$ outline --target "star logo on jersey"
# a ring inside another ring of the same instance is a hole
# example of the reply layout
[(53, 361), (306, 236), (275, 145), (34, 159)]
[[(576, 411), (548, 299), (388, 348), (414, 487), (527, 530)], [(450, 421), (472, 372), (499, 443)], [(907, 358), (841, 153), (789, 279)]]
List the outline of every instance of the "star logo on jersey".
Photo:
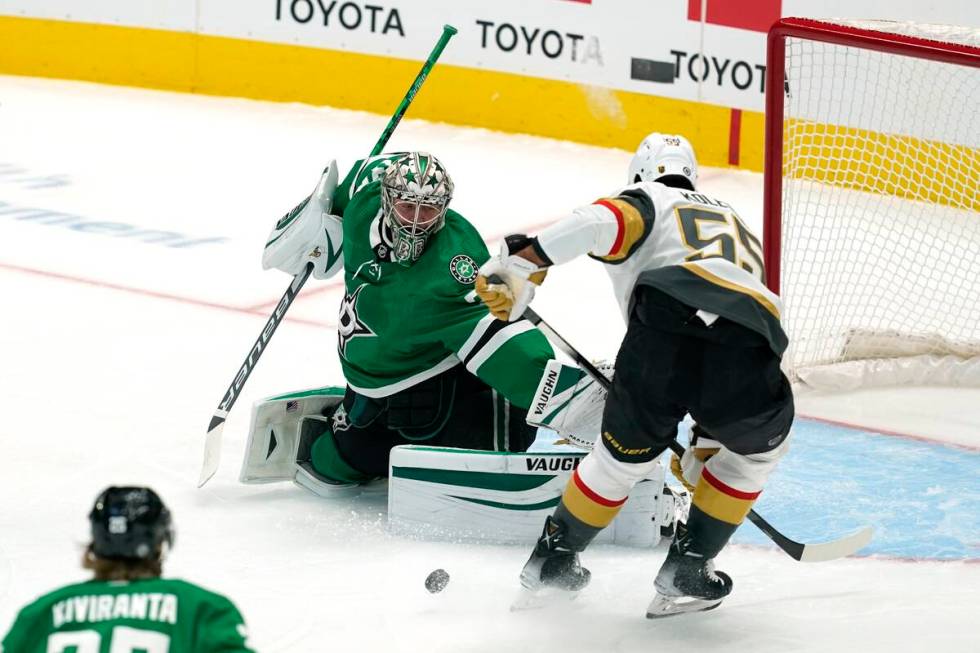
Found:
[(331, 426), (333, 433), (336, 433), (348, 430), (351, 425), (348, 415), (343, 405), (339, 403), (331, 419)]
[(456, 280), (462, 284), (468, 285), (474, 282), (478, 273), (478, 268), (474, 260), (466, 254), (461, 254), (453, 257), (450, 262), (449, 267), (451, 273)]
[(345, 295), (341, 303), (338, 326), (338, 348), (341, 356), (346, 357), (346, 348), (352, 339), (359, 337), (372, 337), (376, 335), (359, 317), (357, 313), (357, 298), (365, 286), (361, 284), (353, 293)]

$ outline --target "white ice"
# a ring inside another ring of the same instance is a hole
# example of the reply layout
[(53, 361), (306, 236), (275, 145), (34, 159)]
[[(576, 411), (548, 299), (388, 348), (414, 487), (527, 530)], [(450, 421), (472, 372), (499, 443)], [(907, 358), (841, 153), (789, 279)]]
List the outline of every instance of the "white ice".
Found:
[[(663, 553), (598, 546), (584, 557), (596, 580), (571, 607), (555, 612), (509, 613), (527, 548), (409, 541), (386, 533), (383, 491), (337, 501), (318, 499), (291, 485), (243, 486), (236, 482), (251, 401), (277, 392), (340, 382), (333, 325), (340, 285), (312, 281), (283, 324), (227, 421), (223, 465), (209, 485), (196, 489), (206, 423), (289, 278), (259, 269), (260, 250), (273, 222), (312, 189), (327, 158), (336, 157), (343, 167), (370, 151), (388, 117), (304, 106), (204, 97), (36, 79), (0, 77), (0, 406), (0, 631), (6, 631), (17, 609), (42, 592), (86, 576), (78, 565), (91, 500), (107, 484), (149, 484), (158, 490), (174, 511), (179, 536), (166, 571), (232, 596), (247, 618), (259, 651), (541, 651), (570, 653), (600, 651), (979, 651), (980, 565), (966, 563), (902, 562), (862, 558), (805, 566), (775, 551), (732, 546), (718, 561), (737, 580), (734, 594), (717, 611), (654, 623), (642, 618)], [(428, 149), (442, 157), (458, 184), (455, 204), (491, 241), (516, 230), (530, 230), (621, 185), (630, 155), (624, 151), (405, 120), (388, 149)], [(537, 310), (591, 357), (612, 357), (624, 329), (603, 275), (595, 264), (584, 260), (553, 271), (535, 303)], [(949, 402), (930, 415), (909, 401), (922, 393), (912, 392), (902, 400), (903, 421), (890, 416), (895, 398), (822, 399), (826, 417), (849, 420), (859, 413), (881, 427), (977, 445), (980, 404), (968, 395), (925, 395), (929, 403)], [(762, 180), (755, 173), (704, 170), (702, 189), (728, 200), (759, 230)], [(176, 248), (145, 241), (148, 236), (100, 221), (228, 241)], [(19, 220), (3, 209), (14, 205), (62, 212), (80, 217)], [(453, 578), (443, 595), (427, 595), (422, 580), (436, 567), (447, 568)]]

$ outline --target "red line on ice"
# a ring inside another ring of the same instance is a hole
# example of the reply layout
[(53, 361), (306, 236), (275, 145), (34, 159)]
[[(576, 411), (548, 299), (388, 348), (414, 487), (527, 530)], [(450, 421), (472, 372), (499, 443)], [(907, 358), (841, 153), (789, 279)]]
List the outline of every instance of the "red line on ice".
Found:
[(929, 436), (925, 436), (880, 428), (862, 425), (843, 421), (811, 416), (797, 413), (797, 417), (809, 420), (843, 427), (874, 434), (879, 434), (903, 438), (931, 444), (939, 444), (955, 448), (972, 452), (980, 452), (980, 447), (972, 445), (964, 444)]
[[(222, 304), (154, 291), (69, 275), (15, 265), (0, 263), (0, 269), (50, 278), (102, 288), (114, 290), (142, 296), (162, 299), (195, 306), (211, 308), (237, 313), (267, 317), (267, 311), (261, 311), (254, 307), (239, 307)], [(337, 325), (332, 323), (287, 316), (284, 321), (312, 326), (333, 328)]]

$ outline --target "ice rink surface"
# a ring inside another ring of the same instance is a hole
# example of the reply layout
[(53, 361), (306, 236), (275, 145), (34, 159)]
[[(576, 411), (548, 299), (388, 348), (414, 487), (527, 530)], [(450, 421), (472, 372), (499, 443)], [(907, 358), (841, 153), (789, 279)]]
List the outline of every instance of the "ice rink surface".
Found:
[[(761, 499), (758, 510), (793, 537), (820, 539), (866, 522), (878, 526), (880, 537), (862, 557), (811, 565), (796, 563), (747, 530), (717, 561), (736, 581), (735, 593), (717, 611), (656, 622), (642, 618), (663, 552), (597, 546), (584, 556), (595, 580), (576, 602), (560, 610), (510, 613), (527, 547), (420, 542), (386, 533), (384, 488), (351, 499), (321, 500), (291, 485), (245, 486), (237, 482), (250, 402), (273, 393), (340, 382), (334, 327), (340, 284), (310, 281), (276, 335), (226, 424), (223, 466), (205, 489), (196, 489), (206, 423), (289, 278), (259, 269), (262, 244), (275, 220), (311, 191), (326, 160), (337, 157), (342, 170), (371, 150), (388, 117), (338, 110), (0, 76), (0, 403), (0, 631), (6, 631), (17, 609), (44, 591), (86, 577), (78, 565), (91, 501), (108, 484), (147, 484), (158, 490), (173, 511), (179, 534), (165, 571), (230, 595), (243, 611), (258, 651), (716, 651), (979, 651), (980, 638), (974, 622), (980, 606), (980, 534), (976, 480), (980, 465), (980, 402), (975, 391), (907, 390), (905, 396), (870, 391), (846, 397), (800, 398), (801, 412), (954, 443), (916, 442), (804, 421), (798, 446)], [(622, 185), (629, 152), (406, 120), (387, 149), (429, 149), (444, 161), (457, 184), (455, 206), (493, 243), (506, 233), (533, 229)], [(583, 260), (552, 271), (534, 307), (590, 357), (613, 357), (624, 328), (599, 265)], [(729, 201), (761, 233), (761, 177), (755, 173), (704, 169), (700, 189)], [(426, 574), (439, 566), (453, 575), (447, 591), (433, 597), (422, 588)]]

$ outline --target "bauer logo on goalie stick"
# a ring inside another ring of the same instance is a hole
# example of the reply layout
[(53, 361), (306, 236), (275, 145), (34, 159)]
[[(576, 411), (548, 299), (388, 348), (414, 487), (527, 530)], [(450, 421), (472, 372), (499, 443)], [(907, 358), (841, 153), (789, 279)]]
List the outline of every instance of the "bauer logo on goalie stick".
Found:
[[(271, 338), (296, 294), (296, 290), (291, 286), (280, 300), (276, 308), (270, 317), (259, 338), (253, 346), (222, 401), (219, 405), (217, 410), (227, 412), (235, 402), (239, 391), (251, 372), (252, 367), (261, 355), (265, 344)], [(220, 415), (221, 422), (223, 422), (226, 415)], [(213, 423), (211, 428), (215, 428)]]

